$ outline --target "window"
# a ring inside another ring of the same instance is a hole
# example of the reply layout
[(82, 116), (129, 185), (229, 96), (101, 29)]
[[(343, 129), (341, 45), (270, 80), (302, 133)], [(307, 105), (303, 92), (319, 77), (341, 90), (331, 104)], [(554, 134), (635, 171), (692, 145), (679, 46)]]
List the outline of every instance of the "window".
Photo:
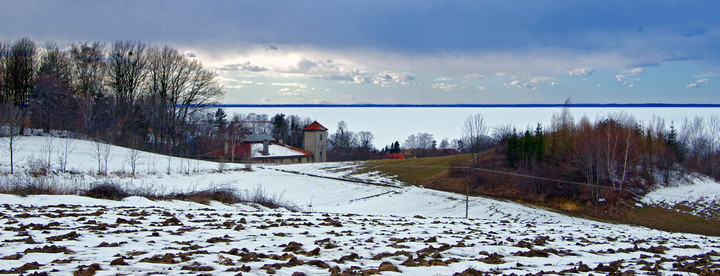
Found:
[(319, 135), (319, 140), (320, 140), (324, 139), (322, 138), (322, 134)]
[(300, 157), (299, 159), (298, 157), (298, 163), (301, 163), (302, 162)]

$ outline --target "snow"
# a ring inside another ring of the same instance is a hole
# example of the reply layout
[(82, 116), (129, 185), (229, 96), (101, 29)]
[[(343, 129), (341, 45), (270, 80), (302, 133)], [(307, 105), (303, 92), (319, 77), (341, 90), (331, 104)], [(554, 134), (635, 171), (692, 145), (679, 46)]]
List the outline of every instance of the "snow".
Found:
[[(271, 269), (284, 276), (297, 271), (310, 275), (329, 274), (329, 267), (337, 266), (342, 270), (379, 268), (382, 262), (391, 262), (405, 275), (446, 275), (472, 268), (482, 271), (500, 270), (507, 275), (567, 270), (586, 265), (591, 269), (623, 259), (620, 271), (633, 270), (640, 272), (644, 262), (660, 262), (659, 271), (665, 274), (678, 273), (673, 262), (683, 255), (693, 260), (705, 256), (712, 263), (720, 262), (720, 257), (709, 252), (720, 252), (720, 238), (698, 235), (666, 232), (642, 227), (606, 223), (568, 216), (511, 202), (471, 196), (469, 203), (469, 218), (465, 219), (465, 201), (462, 195), (408, 186), (377, 173), (354, 174), (358, 165), (352, 162), (281, 165), (252, 165), (252, 171), (243, 171), (244, 164), (230, 164), (220, 173), (218, 163), (169, 157), (142, 152), (142, 164), (133, 178), (128, 172), (127, 149), (112, 146), (108, 176), (96, 175), (97, 163), (92, 156), (93, 142), (72, 140), (75, 148), (70, 157), (70, 166), (77, 174), (59, 172), (55, 163), (49, 179), (80, 191), (97, 182), (109, 181), (121, 184), (128, 190), (141, 190), (153, 194), (198, 191), (215, 188), (232, 188), (244, 193), (259, 189), (273, 197), (296, 205), (305, 212), (269, 209), (245, 204), (229, 205), (213, 202), (209, 205), (183, 201), (154, 201), (141, 197), (129, 197), (119, 201), (94, 199), (75, 195), (32, 195), (24, 197), (0, 193), (0, 270), (11, 270), (32, 262), (40, 264), (38, 269), (28, 270), (56, 274), (71, 274), (81, 267), (96, 263), (101, 267), (100, 275), (164, 273), (168, 274), (191, 273), (190, 269), (209, 269), (208, 274), (235, 275), (238, 271), (226, 271), (246, 266), (250, 274), (268, 275)], [(67, 140), (60, 138), (24, 137), (20, 141), (18, 176), (1, 175), (0, 182), (8, 183), (32, 170), (31, 161), (42, 158), (44, 143), (51, 141), (56, 146)], [(657, 196), (647, 196), (655, 202), (661, 201), (661, 194), (688, 195), (686, 199), (718, 199), (717, 183), (694, 181), (695, 187), (682, 191), (655, 191)], [(64, 247), (74, 253), (49, 253), (33, 252), (49, 245)], [(545, 257), (520, 256), (518, 252), (530, 252), (530, 248), (537, 250), (554, 250)], [(479, 260), (488, 257), (484, 252), (501, 255), (501, 263), (487, 263)], [(167, 254), (175, 263), (169, 264), (153, 262), (153, 256)], [(9, 161), (4, 158), (0, 161), (0, 170), (9, 171)], [(432, 266), (411, 266), (410, 261), (420, 263), (435, 260)], [(129, 265), (110, 265), (120, 257)], [(340, 260), (352, 253), (358, 254), (356, 259)], [(302, 245), (294, 249), (287, 247), (292, 241)], [(256, 259), (248, 257), (249, 252), (258, 254)], [(318, 255), (308, 253), (318, 248)]]
[(306, 154), (283, 145), (271, 144), (268, 145), (268, 155), (264, 155), (263, 152), (264, 147), (262, 143), (255, 143), (251, 145), (252, 157), (256, 158), (273, 157), (299, 156), (306, 156)]
[(659, 188), (647, 194), (643, 197), (642, 202), (649, 205), (657, 205), (668, 208), (672, 208), (681, 212), (688, 212), (695, 215), (707, 216), (711, 216), (713, 212), (720, 214), (720, 183), (708, 177), (695, 174), (691, 174), (684, 177), (673, 177), (674, 181), (667, 187)]

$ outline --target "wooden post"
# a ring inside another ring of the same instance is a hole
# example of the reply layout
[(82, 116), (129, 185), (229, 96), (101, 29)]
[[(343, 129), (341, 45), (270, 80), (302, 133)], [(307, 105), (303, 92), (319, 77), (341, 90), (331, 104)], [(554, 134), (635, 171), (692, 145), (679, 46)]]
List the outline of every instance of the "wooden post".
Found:
[(469, 180), (470, 170), (468, 169), (466, 169), (466, 201), (465, 216), (466, 220), (469, 216), (469, 187), (470, 185)]

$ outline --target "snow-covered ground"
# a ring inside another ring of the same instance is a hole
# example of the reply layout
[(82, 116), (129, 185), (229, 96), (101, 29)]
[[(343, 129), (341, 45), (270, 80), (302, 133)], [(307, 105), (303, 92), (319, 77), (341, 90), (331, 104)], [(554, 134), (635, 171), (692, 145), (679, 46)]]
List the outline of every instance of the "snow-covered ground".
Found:
[(720, 183), (708, 177), (695, 174), (691, 174), (683, 177), (676, 177), (677, 179), (673, 184), (667, 187), (659, 188), (645, 195), (642, 202), (646, 204), (655, 205), (676, 210), (682, 212), (689, 213), (697, 216), (712, 217), (720, 217)]
[[(20, 196), (0, 194), (0, 271), (20, 273), (20, 267), (31, 268), (26, 271), (67, 274), (99, 264), (98, 274), (194, 273), (235, 274), (240, 271), (251, 274), (327, 274), (332, 271), (397, 270), (404, 274), (427, 275), (447, 275), (473, 268), (480, 271), (500, 270), (504, 273), (575, 272), (582, 274), (634, 270), (641, 273), (692, 271), (696, 267), (718, 270), (720, 238), (667, 232), (632, 226), (603, 223), (559, 214), (514, 203), (475, 197), (469, 199), (469, 219), (465, 219), (464, 196), (399, 184), (377, 175), (353, 176), (363, 182), (341, 180), (354, 171), (353, 163), (298, 164), (290, 166), (252, 166), (253, 171), (243, 171), (243, 164), (226, 164), (222, 173), (218, 163), (166, 157), (142, 152), (135, 178), (129, 175), (129, 149), (111, 147), (107, 176), (95, 176), (98, 166), (93, 154), (94, 142), (73, 140), (74, 149), (70, 155), (68, 169), (75, 173), (59, 173), (55, 163), (49, 176), (69, 186), (76, 185), (82, 190), (99, 181), (112, 181), (133, 189), (163, 193), (198, 191), (211, 188), (230, 187), (240, 191), (262, 189), (268, 194), (295, 204), (306, 212), (264, 209), (242, 204), (227, 205), (216, 203), (209, 205), (178, 201), (152, 201), (134, 196), (120, 201), (101, 200), (71, 195)], [(19, 175), (30, 171), (51, 140), (56, 150), (67, 140), (58, 138), (26, 137), (20, 140)], [(3, 158), (0, 162), (0, 171), (9, 171), (9, 160)], [(0, 180), (6, 183), (16, 176), (3, 175)], [(702, 193), (720, 194), (711, 187)]]

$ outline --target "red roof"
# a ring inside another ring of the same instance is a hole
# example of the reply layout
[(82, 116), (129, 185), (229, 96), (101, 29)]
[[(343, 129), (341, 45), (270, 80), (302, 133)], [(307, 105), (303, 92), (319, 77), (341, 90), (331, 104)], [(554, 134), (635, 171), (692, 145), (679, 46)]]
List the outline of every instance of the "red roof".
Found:
[(327, 131), (328, 129), (323, 126), (316, 121), (314, 121), (314, 122), (303, 129), (305, 131)]
[(387, 159), (406, 159), (404, 155), (400, 153), (389, 153), (384, 157)]
[[(249, 156), (250, 146), (250, 144), (246, 143), (238, 143), (235, 147), (235, 158), (240, 159), (243, 157), (245, 157)], [(224, 149), (225, 148), (221, 148), (205, 154), (203, 155), (207, 157), (221, 158), (219, 157), (231, 158), (232, 154), (232, 146), (230, 146), (230, 147), (227, 154), (225, 154)]]

